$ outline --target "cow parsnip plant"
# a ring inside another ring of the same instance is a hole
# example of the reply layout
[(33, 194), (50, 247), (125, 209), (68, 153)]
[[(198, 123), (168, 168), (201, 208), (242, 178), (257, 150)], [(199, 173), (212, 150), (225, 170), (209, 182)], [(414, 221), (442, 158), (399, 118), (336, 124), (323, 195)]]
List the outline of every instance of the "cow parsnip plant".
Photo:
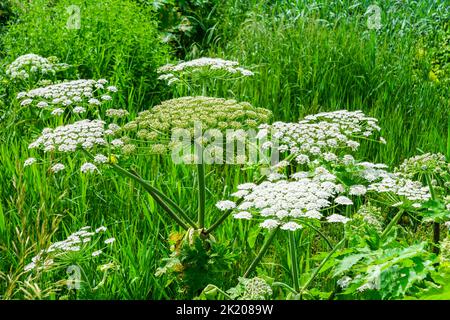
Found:
[(377, 4), (361, 2), (349, 7), (338, 1), (277, 2), (264, 0), (242, 2), (186, 1), (182, 6), (174, 1), (89, 0), (11, 1), (0, 4), (0, 252), (0, 299), (224, 299), (235, 300), (268, 299), (449, 299), (450, 250), (450, 112), (448, 84), (448, 5), (445, 0)]

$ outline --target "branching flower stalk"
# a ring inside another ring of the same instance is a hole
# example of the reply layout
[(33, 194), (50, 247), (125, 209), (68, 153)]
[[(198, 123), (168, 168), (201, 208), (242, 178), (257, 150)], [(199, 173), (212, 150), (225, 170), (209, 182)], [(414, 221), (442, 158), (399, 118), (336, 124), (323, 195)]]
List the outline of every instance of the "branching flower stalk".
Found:
[(198, 184), (198, 225), (199, 229), (204, 229), (205, 225), (205, 210), (206, 194), (205, 173), (205, 165), (203, 159), (201, 159), (200, 163), (197, 164)]
[(344, 237), (340, 242), (335, 245), (334, 247), (322, 261), (320, 264), (315, 270), (311, 276), (308, 280), (303, 286), (299, 292), (301, 300), (302, 295), (316, 277), (322, 268), (325, 264), (340, 247), (345, 243), (346, 239)]
[[(178, 215), (166, 202), (168, 198), (164, 196), (161, 198), (162, 193), (161, 193), (156, 189), (144, 180), (138, 176), (137, 176), (121, 167), (116, 164), (111, 164), (112, 168), (114, 168), (117, 172), (123, 176), (129, 177), (140, 184), (152, 197), (164, 210), (175, 222), (185, 230), (189, 229), (188, 225), (179, 215), (183, 216), (186, 221), (191, 221), (187, 215), (179, 211), (178, 210)], [(193, 227), (196, 228), (196, 226), (194, 223)]]
[[(433, 251), (435, 254), (439, 254), (440, 231), (440, 223), (436, 222), (433, 222), (433, 245), (434, 243)], [(428, 186), (430, 190), (431, 198), (432, 200), (436, 200), (436, 195), (432, 182), (430, 175), (426, 174), (425, 177)]]
[(261, 248), (259, 252), (255, 258), (245, 272), (243, 276), (244, 278), (248, 278), (250, 274), (251, 274), (263, 257), (269, 248), (280, 228), (276, 227), (270, 232), (269, 236)]
[(290, 232), (288, 233), (289, 239), (290, 258), (291, 260), (291, 267), (293, 286), (294, 290), (298, 292), (300, 288), (299, 285), (299, 272), (298, 263), (297, 248), (295, 236), (294, 232)]
[(395, 226), (402, 216), (404, 212), (403, 208), (402, 210), (401, 208), (385, 228), (380, 236), (381, 239), (384, 239), (386, 236), (394, 226)]

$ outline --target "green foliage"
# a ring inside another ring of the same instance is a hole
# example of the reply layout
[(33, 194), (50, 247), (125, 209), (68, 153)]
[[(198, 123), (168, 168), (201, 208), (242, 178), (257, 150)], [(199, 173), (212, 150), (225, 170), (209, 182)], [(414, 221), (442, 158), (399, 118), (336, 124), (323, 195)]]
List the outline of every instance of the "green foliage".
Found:
[(425, 209), (421, 214), (423, 217), (425, 222), (431, 222), (429, 221), (441, 223), (448, 221), (450, 218), (450, 210), (447, 209), (445, 204), (441, 201), (433, 200), (429, 200), (428, 202), (423, 205), (424, 209)]
[[(367, 18), (364, 14), (372, 1), (338, 1), (328, 2), (321, 1), (279, 2), (259, 1), (251, 10), (239, 15), (243, 21), (234, 36), (221, 42), (219, 47), (213, 47), (208, 54), (233, 59), (254, 71), (256, 75), (246, 86), (230, 85), (216, 90), (219, 95), (232, 95), (237, 99), (246, 100), (257, 106), (266, 106), (274, 112), (275, 120), (294, 121), (307, 114), (321, 110), (362, 109), (365, 113), (378, 118), (385, 128), (389, 128), (385, 139), (397, 142), (378, 150), (373, 143), (367, 143), (360, 151), (360, 155), (373, 155), (377, 161), (397, 163), (406, 157), (417, 153), (417, 148), (435, 152), (446, 152), (446, 136), (439, 127), (446, 131), (448, 110), (449, 92), (428, 79), (428, 73), (418, 82), (413, 78), (416, 56), (415, 43), (435, 36), (436, 30), (441, 30), (449, 14), (443, 1), (434, 3), (411, 1), (404, 5), (389, 4), (381, 5), (382, 27), (380, 31), (367, 29)], [(425, 49), (430, 52), (435, 45), (426, 41)], [(422, 36), (416, 27), (420, 24), (426, 31)], [(431, 67), (427, 61), (426, 70)], [(428, 132), (423, 135), (416, 132)], [(430, 18), (429, 9), (433, 13)]]
[(219, 22), (217, 10), (222, 1), (212, 0), (159, 0), (155, 1), (139, 0), (139, 2), (155, 8), (159, 22), (159, 27), (163, 34), (164, 41), (171, 44), (177, 51), (179, 57), (183, 58), (187, 51), (191, 50), (191, 46), (197, 46), (204, 47), (208, 45), (209, 34)]
[[(250, 81), (210, 81), (207, 92), (213, 96), (247, 101), (256, 107), (268, 107), (274, 112), (274, 120), (295, 121), (306, 114), (339, 109), (359, 109), (379, 119), (387, 145), (382, 147), (371, 141), (364, 141), (356, 158), (366, 158), (394, 166), (405, 158), (422, 150), (450, 154), (448, 70), (448, 4), (444, 1), (380, 2), (382, 29), (367, 29), (367, 9), (374, 1), (318, 1), (226, 0), (153, 1), (111, 0), (35, 0), (31, 1), (0, 1), (0, 78), (4, 77), (4, 68), (20, 55), (32, 52), (45, 56), (57, 56), (61, 62), (73, 64), (82, 78), (106, 78), (120, 89), (120, 100), (113, 103), (128, 110), (132, 116), (141, 109), (149, 109), (176, 92), (171, 92), (157, 80), (156, 68), (173, 60), (167, 40), (181, 61), (204, 55), (237, 60), (256, 74)], [(68, 162), (66, 175), (55, 176), (42, 166), (22, 167), (34, 134), (23, 134), (24, 121), (31, 127), (39, 127), (39, 117), (6, 117), (7, 112), (13, 112), (20, 85), (0, 80), (0, 275), (0, 299), (178, 299), (182, 298), (219, 299), (242, 298), (248, 279), (240, 278), (257, 254), (264, 240), (264, 231), (246, 221), (227, 219), (214, 232), (214, 238), (205, 239), (198, 233), (167, 238), (180, 232), (154, 200), (132, 181), (126, 180), (109, 171), (97, 176), (81, 176), (75, 160)], [(405, 213), (398, 225), (382, 237), (382, 233), (395, 213), (395, 209), (373, 211), (373, 224), (359, 210), (348, 224), (334, 228), (315, 223), (296, 233), (300, 287), (312, 279), (307, 289), (300, 294), (290, 289), (292, 263), (287, 252), (287, 237), (276, 238), (257, 267), (257, 275), (272, 286), (273, 294), (263, 297), (275, 299), (449, 299), (450, 287), (444, 256), (434, 257), (425, 241), (432, 237), (427, 221), (448, 221), (448, 200), (438, 198), (427, 203), (421, 211)], [(96, 264), (77, 261), (84, 268), (82, 291), (68, 292), (65, 287), (66, 272), (63, 268), (34, 279), (24, 272), (24, 266), (52, 239), (56, 240), (85, 225), (99, 225), (104, 223), (117, 239), (116, 246), (110, 255), (114, 263), (106, 274)], [(152, 185), (163, 191), (186, 212), (194, 212), (198, 205), (194, 195), (197, 179), (191, 168), (173, 165), (170, 160), (160, 156), (144, 157), (138, 155), (127, 158)], [(259, 176), (258, 167), (220, 166), (207, 173), (207, 226), (221, 215), (213, 204), (233, 192), (243, 181), (255, 181)], [(66, 29), (66, 23), (75, 11), (66, 11), (71, 4), (81, 8), (81, 29)], [(358, 183), (351, 173), (337, 172), (345, 185)], [(331, 250), (346, 234), (345, 244), (326, 261)], [(348, 282), (344, 290), (335, 284), (343, 278)], [(355, 209), (368, 203), (355, 198)], [(343, 213), (342, 208), (333, 208), (333, 212)], [(380, 279), (379, 288), (370, 289)], [(353, 207), (344, 213), (352, 215)], [(448, 194), (448, 184), (442, 195)]]
[(10, 0), (6, 0), (1, 2), (0, 5), (0, 32), (2, 31), (4, 26), (8, 21), (8, 20), (12, 18), (13, 14), (13, 12), (11, 6), (11, 2)]
[(182, 240), (175, 240), (172, 253), (169, 258), (163, 259), (166, 264), (157, 270), (156, 275), (161, 276), (169, 273), (172, 277), (168, 284), (177, 279), (180, 286), (180, 292), (190, 298), (196, 295), (209, 284), (221, 285), (228, 283), (227, 276), (232, 264), (238, 256), (238, 251), (230, 252), (228, 248), (230, 245), (225, 242), (218, 243), (212, 238), (204, 239), (204, 235), (192, 229), (184, 235)]
[(397, 242), (393, 242), (377, 249), (368, 246), (357, 248), (347, 251), (343, 254), (337, 253), (338, 258), (336, 259), (333, 276), (342, 279), (338, 282), (343, 288), (339, 296), (352, 299), (359, 297), (371, 299), (400, 299), (409, 293), (416, 292), (425, 285), (425, 279), (431, 280), (431, 275), (434, 270), (433, 264), (435, 257), (426, 250), (426, 243), (423, 242), (417, 245), (405, 246)]
[(157, 91), (156, 68), (166, 62), (168, 49), (161, 41), (157, 26), (157, 21), (152, 10), (144, 8), (129, 0), (108, 0), (104, 1), (64, 0), (52, 2), (44, 0), (39, 0), (13, 6), (18, 17), (9, 26), (7, 31), (1, 40), (3, 54), (9, 63), (19, 56), (28, 53), (34, 53), (43, 56), (49, 56), (56, 55), (61, 61), (78, 67), (81, 78), (106, 78), (124, 90), (124, 96), (133, 101), (127, 101), (132, 109), (132, 102), (142, 101), (144, 97), (151, 100)]

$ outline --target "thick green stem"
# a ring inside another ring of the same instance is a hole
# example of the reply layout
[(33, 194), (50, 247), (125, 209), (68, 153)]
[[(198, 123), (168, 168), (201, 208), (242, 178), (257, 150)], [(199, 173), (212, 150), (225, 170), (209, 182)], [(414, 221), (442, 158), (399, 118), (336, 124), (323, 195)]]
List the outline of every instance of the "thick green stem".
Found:
[(205, 174), (205, 167), (203, 159), (200, 159), (200, 163), (197, 164), (198, 182), (198, 227), (203, 230), (205, 223), (205, 209), (206, 195)]
[(291, 260), (291, 271), (292, 275), (293, 287), (296, 292), (298, 292), (300, 288), (299, 285), (299, 271), (298, 266), (297, 249), (295, 236), (294, 232), (289, 232), (288, 230), (289, 236), (290, 260)]
[(165, 201), (162, 200), (160, 196), (159, 196), (154, 192), (155, 188), (142, 179), (136, 176), (130, 172), (121, 167), (116, 164), (110, 164), (116, 171), (125, 176), (128, 177), (137, 182), (143, 187), (174, 221), (176, 221), (183, 229), (188, 230), (189, 226), (167, 205)]
[(447, 161), (450, 161), (450, 102), (448, 108), (449, 112), (448, 116), (447, 139)]
[(396, 225), (399, 220), (403, 214), (404, 212), (404, 210), (399, 210), (399, 211), (390, 222), (386, 228), (383, 231), (380, 237), (382, 239), (387, 235), (394, 225)]
[(136, 171), (131, 169), (130, 172), (134, 174), (137, 177), (147, 182), (148, 185), (153, 189), (153, 193), (155, 194), (172, 207), (181, 217), (181, 218), (185, 219), (187, 223), (193, 227), (194, 229), (198, 229), (197, 225), (175, 202), (163, 193), (149, 184), (146, 180), (141, 177)]
[(434, 245), (433, 251), (435, 254), (439, 254), (440, 249), (439, 251), (440, 233), (440, 225), (438, 222), (434, 222), (433, 225), (433, 242), (435, 246)]
[(333, 249), (333, 250), (329, 252), (329, 253), (316, 269), (312, 275), (304, 285), (301, 290), (300, 293), (301, 294), (305, 291), (315, 278), (318, 274), (322, 268), (325, 264), (331, 257), (341, 245), (345, 242), (345, 238), (344, 237)]
[(320, 230), (304, 220), (301, 220), (301, 224), (308, 226), (310, 228), (319, 234), (325, 241), (330, 249), (334, 248), (333, 247), (330, 241)]
[[(439, 254), (440, 231), (440, 224), (437, 222), (433, 222), (433, 242), (434, 244), (433, 251), (435, 254)], [(426, 181), (428, 186), (430, 190), (432, 200), (436, 200), (436, 196), (435, 191), (432, 184), (431, 177), (428, 175), (426, 175)]]
[(266, 240), (258, 254), (252, 262), (251, 264), (246, 271), (242, 277), (247, 278), (261, 260), (264, 255), (268, 249), (279, 229), (279, 227), (278, 227), (271, 231), (271, 232), (268, 239)]

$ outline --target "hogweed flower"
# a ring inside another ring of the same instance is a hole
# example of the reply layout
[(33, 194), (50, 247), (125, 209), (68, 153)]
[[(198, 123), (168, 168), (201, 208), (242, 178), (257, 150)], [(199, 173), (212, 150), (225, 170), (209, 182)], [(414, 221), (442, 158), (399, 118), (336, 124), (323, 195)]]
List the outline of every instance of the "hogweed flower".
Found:
[(36, 162), (36, 158), (31, 157), (29, 158), (24, 161), (24, 167), (30, 166)]
[[(291, 154), (298, 164), (308, 164), (317, 159), (325, 160), (327, 162), (335, 163), (340, 162), (345, 163), (350, 161), (348, 151), (354, 151), (358, 149), (360, 144), (357, 140), (367, 139), (372, 136), (377, 132), (381, 130), (377, 123), (377, 119), (366, 116), (362, 111), (352, 111), (342, 110), (331, 112), (324, 112), (313, 115), (308, 115), (302, 120), (296, 123), (275, 122), (271, 125), (265, 124), (260, 126), (260, 136), (270, 136), (278, 142), (278, 152)], [(271, 141), (265, 147), (272, 147)], [(338, 157), (344, 151), (345, 156)]]
[[(46, 153), (66, 154), (76, 152), (80, 150), (93, 151), (102, 151), (110, 155), (112, 150), (118, 143), (117, 138), (109, 142), (118, 129), (110, 126), (107, 127), (104, 121), (100, 120), (82, 120), (71, 124), (57, 127), (53, 129), (49, 128), (45, 128), (40, 136), (29, 145), (29, 149), (38, 149), (42, 150)], [(97, 166), (88, 162), (81, 165), (81, 172), (85, 173), (97, 171)], [(94, 158), (94, 162), (98, 164), (104, 164), (108, 162), (108, 157), (98, 152)], [(64, 169), (64, 165), (60, 163), (53, 166), (51, 170), (57, 172)], [(111, 143), (115, 140), (115, 144)]]
[(170, 85), (188, 77), (194, 76), (200, 73), (207, 73), (209, 77), (213, 77), (214, 75), (223, 76), (236, 76), (247, 77), (255, 75), (252, 71), (240, 67), (238, 62), (236, 61), (225, 60), (220, 58), (213, 58), (203, 57), (201, 58), (185, 62), (180, 62), (177, 64), (168, 64), (161, 67), (157, 70), (160, 75), (157, 79), (165, 81)]
[[(421, 155), (415, 156), (407, 159), (396, 169), (396, 173), (401, 176), (406, 178), (419, 180), (427, 184), (433, 194), (434, 197), (440, 198), (444, 198), (444, 202), (450, 202), (445, 200), (445, 198), (448, 194), (450, 190), (450, 164), (442, 153), (431, 154), (433, 153), (426, 153)], [(450, 206), (447, 203), (447, 210)]]
[(64, 164), (58, 163), (56, 164), (51, 167), (51, 171), (55, 173), (56, 173), (65, 169), (65, 168)]
[[(279, 227), (283, 230), (293, 231), (302, 228), (301, 219), (313, 219), (320, 220), (323, 216), (320, 211), (331, 206), (334, 198), (343, 203), (348, 205), (351, 200), (343, 196), (338, 197), (339, 193), (343, 191), (343, 187), (337, 182), (336, 176), (332, 174), (324, 167), (319, 167), (310, 172), (298, 172), (292, 175), (290, 180), (283, 179), (276, 181), (265, 181), (258, 185), (252, 184), (245, 184), (238, 186), (238, 194), (242, 199), (241, 203), (237, 206), (227, 202), (227, 208), (234, 208), (235, 213), (233, 218), (240, 219), (264, 219), (260, 224), (261, 228), (272, 229)], [(328, 221), (346, 223), (348, 220), (344, 217), (337, 219), (337, 215), (333, 215)], [(219, 207), (223, 206), (223, 201), (218, 203)]]
[(329, 222), (336, 223), (340, 223), (345, 224), (349, 221), (351, 220), (351, 219), (342, 215), (338, 214), (333, 214), (329, 216), (325, 219)]
[(24, 80), (29, 79), (32, 75), (43, 76), (50, 75), (54, 75), (56, 72), (64, 70), (70, 67), (69, 65), (62, 63), (58, 63), (56, 57), (45, 58), (35, 54), (26, 54), (19, 57), (8, 66), (6, 70), (6, 75), (10, 78), (16, 80)]
[(87, 162), (81, 166), (81, 172), (84, 173), (92, 173), (98, 170), (98, 169), (94, 164)]
[[(64, 240), (53, 243), (47, 248), (40, 251), (37, 255), (32, 258), (30, 263), (23, 268), (27, 272), (34, 270), (39, 271), (46, 270), (59, 263), (63, 262), (65, 257), (73, 253), (79, 253), (81, 254), (86, 251), (91, 251), (99, 241), (99, 239), (95, 237), (100, 237), (99, 232), (88, 231), (92, 228), (90, 226), (86, 226), (71, 234)], [(103, 250), (97, 250), (92, 252), (91, 256), (96, 257)], [(102, 226), (95, 230), (106, 230), (106, 227)]]
[(250, 278), (238, 277), (239, 284), (235, 287), (226, 291), (232, 299), (245, 300), (261, 300), (266, 299), (273, 294), (271, 286), (263, 279), (258, 277)]
[(60, 115), (68, 109), (77, 114), (83, 113), (88, 109), (95, 107), (96, 108), (105, 103), (109, 103), (112, 97), (108, 95), (109, 99), (101, 99), (105, 96), (105, 92), (113, 92), (109, 87), (104, 89), (103, 84), (106, 80), (102, 79), (98, 80), (86, 80), (82, 79), (58, 83), (24, 92), (19, 93), (17, 97), (20, 101), (21, 106), (32, 105), (39, 109), (43, 109), (51, 111), (53, 115)]
[(413, 207), (418, 208), (420, 207), (422, 203), (430, 199), (431, 199), (430, 189), (426, 186), (423, 186), (421, 182), (415, 181), (408, 179), (402, 177), (397, 174), (392, 174), (392, 173), (383, 177), (381, 181), (372, 183), (368, 187), (368, 191), (374, 191), (378, 193), (389, 193), (394, 194), (411, 202)]
[(110, 109), (106, 110), (106, 116), (114, 118), (121, 118), (125, 117), (130, 114), (129, 113), (127, 110), (121, 109)]
[(357, 217), (361, 218), (362, 221), (371, 226), (375, 228), (378, 232), (382, 232), (383, 228), (383, 218), (382, 213), (380, 208), (368, 204), (360, 207), (357, 212)]
[[(168, 100), (153, 108), (139, 113), (137, 117), (123, 126), (123, 134), (128, 134), (127, 138), (150, 143), (149, 149), (151, 153), (162, 153), (173, 150), (173, 156), (177, 151), (183, 151), (184, 155), (179, 158), (186, 162), (188, 160), (201, 161), (196, 154), (192, 155), (190, 150), (193, 145), (203, 149), (213, 159), (222, 159), (230, 154), (225, 153), (227, 146), (238, 142), (244, 149), (250, 146), (245, 143), (253, 129), (255, 137), (257, 128), (260, 124), (268, 122), (272, 114), (268, 109), (254, 107), (249, 103), (210, 97), (196, 96), (198, 97), (185, 97)], [(246, 161), (241, 157), (236, 156), (236, 161)]]

